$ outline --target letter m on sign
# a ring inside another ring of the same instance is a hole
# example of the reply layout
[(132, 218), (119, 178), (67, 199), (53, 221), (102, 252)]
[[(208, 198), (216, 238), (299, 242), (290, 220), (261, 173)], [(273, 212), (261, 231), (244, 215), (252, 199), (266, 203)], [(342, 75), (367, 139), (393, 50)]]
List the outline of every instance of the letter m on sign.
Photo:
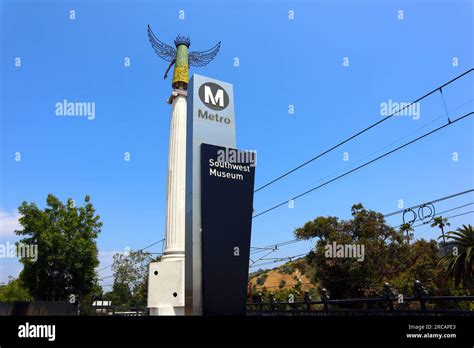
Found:
[(218, 89), (215, 95), (214, 96), (210, 87), (206, 85), (204, 88), (205, 99), (205, 103), (212, 103), (210, 104), (215, 105), (219, 104), (220, 107), (224, 107), (224, 92), (222, 89)]

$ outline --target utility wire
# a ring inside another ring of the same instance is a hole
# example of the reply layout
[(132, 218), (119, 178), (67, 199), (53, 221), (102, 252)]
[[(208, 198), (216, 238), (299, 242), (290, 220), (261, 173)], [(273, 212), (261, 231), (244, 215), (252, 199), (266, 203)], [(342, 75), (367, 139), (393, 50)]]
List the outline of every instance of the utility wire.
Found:
[(278, 249), (273, 249), (271, 250), (263, 256), (254, 261), (251, 259), (249, 260), (253, 263), (251, 264), (254, 264), (261, 260), (265, 257), (276, 251)]
[[(352, 165), (356, 165), (363, 162), (372, 157), (380, 153), (384, 150), (393, 146), (397, 144), (403, 140), (408, 139), (413, 133), (417, 133), (418, 131), (423, 129), (433, 124), (442, 119), (446, 119), (446, 113), (444, 112), (438, 117), (412, 131), (410, 131), (405, 135), (402, 136), (396, 140), (388, 144), (381, 147), (377, 150), (362, 158), (354, 162), (351, 161)], [(315, 183), (313, 182), (306, 187), (311, 187), (331, 177), (339, 174), (345, 171), (349, 167), (349, 163), (343, 168), (341, 168), (332, 172), (332, 173), (325, 176)], [(467, 104), (471, 103), (474, 99), (470, 99), (465, 102), (459, 105), (452, 109), (453, 112), (460, 109)]]
[(284, 246), (298, 242), (302, 241), (304, 240), (297, 239), (294, 239), (290, 240), (274, 244), (266, 246), (267, 247), (251, 247), (251, 248), (258, 249), (253, 251), (249, 254), (256, 254), (267, 250), (278, 249), (278, 247), (283, 246)]
[[(269, 261), (257, 264), (253, 264), (248, 268), (254, 268), (260, 266), (271, 264), (273, 264), (280, 261), (290, 260), (290, 261), (295, 258), (304, 256), (308, 254), (312, 249), (305, 253), (287, 257), (283, 257), (267, 258), (268, 259), (263, 258), (260, 260), (265, 261)], [(470, 211), (469, 211), (454, 215), (446, 217), (447, 218), (453, 218), (465, 215), (474, 213), (474, 210)], [(418, 224), (420, 225), (411, 226), (414, 228), (419, 227), (424, 225), (426, 224)]]
[(113, 275), (105, 277), (99, 279), (99, 281), (104, 280), (110, 278), (114, 277), (113, 276)]
[[(166, 240), (164, 238), (147, 246), (143, 248), (136, 250), (142, 252), (143, 251), (155, 245), (164, 241)], [(97, 272), (100, 272), (110, 267), (112, 267), (113, 264), (108, 265), (98, 270)], [(162, 254), (160, 253), (149, 253), (152, 254)]]
[(267, 261), (280, 261), (288, 259), (294, 259), (292, 258), (303, 256), (308, 254), (306, 253), (302, 253), (304, 254), (300, 254), (293, 256), (287, 257), (283, 257), (267, 258), (262, 258), (262, 260)]
[[(419, 137), (402, 145), (371, 160), (361, 165), (338, 176), (317, 186), (306, 191), (290, 199), (291, 202), (314, 191), (328, 184), (344, 177), (366, 166), (379, 160), (420, 140), (432, 134), (472, 115), (474, 112), (470, 112), (462, 116), (431, 131), (426, 133)], [(286, 204), (290, 200), (286, 200), (260, 213), (253, 216), (253, 218), (263, 215), (269, 212)]]
[[(278, 262), (288, 260), (292, 261), (295, 258), (305, 256), (309, 253), (312, 249), (306, 253), (305, 253), (292, 256), (288, 257), (275, 258), (261, 259), (263, 261), (267, 261), (268, 259), (268, 262), (264, 262), (256, 264), (252, 264), (248, 269), (277, 263)], [(466, 215), (474, 213), (474, 210), (470, 211), (469, 211), (454, 215), (446, 217), (448, 219)], [(415, 228), (418, 227), (425, 225), (426, 224), (419, 224), (411, 227)], [(451, 210), (458, 209), (460, 207), (456, 208), (451, 209)], [(421, 233), (420, 236), (423, 234), (425, 233)], [(345, 278), (339, 278), (342, 279), (347, 279)], [(474, 203), (469, 203), (472, 204)], [(301, 241), (303, 240), (298, 240)]]
[(437, 213), (436, 215), (440, 215), (448, 212), (462, 208), (467, 206), (472, 205), (474, 204), (474, 202), (473, 202), (463, 205), (453, 208), (452, 208), (448, 210), (446, 210), (442, 212)]
[[(464, 212), (459, 214), (453, 215), (446, 217), (446, 219), (451, 219), (457, 217), (466, 215), (474, 213), (474, 210), (472, 210), (470, 211)], [(419, 224), (411, 227), (414, 228), (422, 226), (426, 224)], [(426, 234), (424, 233), (431, 231), (429, 230), (427, 231), (425, 231), (419, 234), (419, 236)]]
[(450, 121), (448, 110), (444, 97), (442, 88), (439, 89), (441, 95), (444, 107), (448, 121)]
[[(407, 208), (395, 211), (391, 213), (385, 214), (384, 217), (388, 217), (399, 214), (411, 209), (417, 208), (423, 205), (429, 204), (433, 204), (438, 202), (452, 198), (466, 194), (474, 191), (474, 189), (470, 189), (465, 191), (464, 191), (450, 195), (433, 200)], [(456, 121), (452, 122), (453, 123)]]
[(291, 256), (269, 259), (270, 261), (257, 264), (254, 264), (249, 267), (249, 269), (252, 268), (269, 264), (273, 264), (277, 262), (284, 261), (286, 260), (293, 261), (293, 259), (305, 256), (314, 249), (312, 247), (308, 252)]
[[(446, 217), (446, 219), (457, 217), (469, 214), (474, 213), (474, 210), (470, 210), (472, 211), (469, 211)], [(420, 224), (412, 226), (413, 228), (418, 227), (425, 225), (427, 224), (424, 223), (422, 224)]]
[(138, 250), (139, 251), (143, 251), (157, 244), (165, 241), (164, 237), (163, 239), (162, 239), (147, 246), (143, 248)]
[(445, 87), (459, 79), (468, 74), (474, 70), (473, 68), (468, 70), (449, 81), (437, 87), (431, 91), (400, 109), (393, 113), (376, 122), (355, 134), (310, 159), (276, 178), (254, 190), (254, 194), (255, 193), (263, 189), (280, 180), (310, 163), (314, 161), (337, 148), (355, 138), (380, 124), (414, 104), (426, 98), (439, 90), (440, 92)]
[[(310, 240), (314, 238), (306, 239), (300, 239), (294, 238), (296, 239), (288, 240), (283, 242), (277, 243), (262, 247), (250, 247), (256, 249), (250, 253), (251, 255), (262, 252), (268, 250), (278, 249), (278, 247)], [(474, 191), (474, 189), (471, 189), (447, 196), (436, 199), (430, 202), (421, 203), (411, 208), (415, 208), (427, 204), (427, 203), (438, 202), (453, 198), (470, 192)], [(438, 213), (433, 216), (436, 216), (468, 206), (474, 204), (474, 202), (464, 204)], [(402, 212), (405, 210), (400, 210), (402, 211), (398, 211), (384, 215), (384, 217), (391, 216)], [(469, 212), (458, 215), (448, 216), (447, 218), (451, 218), (460, 216), (468, 214)], [(413, 226), (411, 226), (415, 228), (427, 224), (425, 223), (422, 224)], [(397, 229), (403, 225), (399, 225), (392, 228)], [(258, 261), (253, 262), (252, 260), (253, 264), (252, 265)]]
[[(466, 204), (449, 209), (435, 214), (431, 217), (439, 216), (445, 213), (459, 209), (463, 208), (467, 206), (472, 205), (474, 204), (474, 202), (472, 202), (467, 204)], [(431, 222), (433, 220), (428, 220), (430, 221), (426, 221), (421, 224), (414, 226), (411, 227), (416, 227), (420, 226), (425, 225)], [(399, 226), (394, 227), (394, 229), (396, 229), (402, 226), (404, 224), (397, 225)]]

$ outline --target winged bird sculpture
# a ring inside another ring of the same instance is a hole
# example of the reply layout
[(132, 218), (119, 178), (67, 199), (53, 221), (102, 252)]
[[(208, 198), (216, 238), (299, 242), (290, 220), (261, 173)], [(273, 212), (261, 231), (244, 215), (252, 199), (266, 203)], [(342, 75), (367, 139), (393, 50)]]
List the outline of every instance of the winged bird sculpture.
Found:
[(173, 75), (172, 87), (176, 89), (182, 89), (186, 91), (189, 79), (189, 66), (201, 67), (206, 65), (215, 58), (219, 51), (221, 42), (219, 41), (215, 46), (208, 50), (200, 52), (195, 51), (187, 53), (191, 42), (189, 37), (187, 37), (178, 35), (174, 41), (175, 46), (176, 48), (164, 43), (157, 38), (152, 31), (151, 27), (148, 25), (147, 31), (149, 40), (153, 48), (158, 56), (163, 59), (170, 62), (163, 79), (166, 79), (169, 71), (174, 63), (175, 67)]

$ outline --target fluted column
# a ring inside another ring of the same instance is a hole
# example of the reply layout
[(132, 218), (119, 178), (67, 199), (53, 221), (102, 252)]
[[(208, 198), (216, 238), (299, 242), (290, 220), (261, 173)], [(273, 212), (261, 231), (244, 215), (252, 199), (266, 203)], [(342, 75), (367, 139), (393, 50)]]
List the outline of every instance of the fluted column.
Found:
[(164, 255), (163, 259), (184, 259), (185, 245), (185, 198), (186, 193), (185, 189), (186, 175), (186, 123), (187, 107), (186, 92), (175, 90), (170, 100), (172, 103), (172, 111), (168, 159), (167, 211), (166, 212), (166, 237)]

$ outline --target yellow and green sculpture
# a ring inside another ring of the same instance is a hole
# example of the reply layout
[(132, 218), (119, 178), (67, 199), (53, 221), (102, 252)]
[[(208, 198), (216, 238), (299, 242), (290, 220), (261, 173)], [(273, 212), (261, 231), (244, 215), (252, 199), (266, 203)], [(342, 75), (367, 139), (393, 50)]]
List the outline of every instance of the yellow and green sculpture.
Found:
[(189, 78), (189, 66), (195, 66), (199, 67), (207, 65), (210, 61), (214, 59), (220, 48), (220, 42), (210, 49), (206, 51), (199, 52), (195, 51), (187, 53), (191, 43), (189, 37), (182, 36), (178, 35), (174, 41), (176, 49), (160, 41), (153, 33), (149, 25), (148, 27), (148, 36), (153, 48), (159, 57), (170, 62), (170, 63), (165, 73), (164, 78), (166, 79), (169, 71), (174, 64), (175, 66), (173, 75), (172, 86), (175, 89), (187, 90)]

